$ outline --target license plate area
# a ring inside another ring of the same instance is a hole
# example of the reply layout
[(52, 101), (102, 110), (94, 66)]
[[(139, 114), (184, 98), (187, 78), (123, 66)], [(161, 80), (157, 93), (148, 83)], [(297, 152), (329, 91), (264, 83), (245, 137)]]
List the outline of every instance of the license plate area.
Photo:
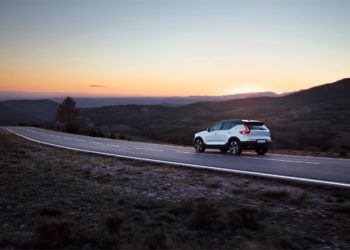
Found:
[(258, 145), (259, 144), (263, 144), (266, 143), (266, 140), (257, 140)]

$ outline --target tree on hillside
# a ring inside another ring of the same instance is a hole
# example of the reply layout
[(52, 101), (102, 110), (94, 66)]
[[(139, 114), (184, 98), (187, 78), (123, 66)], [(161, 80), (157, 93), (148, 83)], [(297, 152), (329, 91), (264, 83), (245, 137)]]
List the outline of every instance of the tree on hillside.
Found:
[(74, 100), (70, 97), (66, 97), (65, 99), (59, 106), (56, 113), (56, 120), (62, 123), (69, 124), (76, 124), (78, 119), (79, 114), (79, 110), (75, 107), (76, 104)]

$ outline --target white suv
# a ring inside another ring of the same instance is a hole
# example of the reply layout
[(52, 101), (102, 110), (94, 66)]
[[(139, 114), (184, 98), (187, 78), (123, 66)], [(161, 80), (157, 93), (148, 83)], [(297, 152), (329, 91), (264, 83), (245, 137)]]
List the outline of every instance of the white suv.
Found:
[(218, 148), (222, 152), (229, 152), (234, 155), (240, 155), (243, 149), (254, 149), (260, 155), (266, 154), (271, 143), (270, 131), (264, 124), (263, 122), (254, 120), (225, 120), (216, 123), (205, 131), (196, 133), (194, 137), (194, 147), (197, 153), (204, 152), (206, 148)]

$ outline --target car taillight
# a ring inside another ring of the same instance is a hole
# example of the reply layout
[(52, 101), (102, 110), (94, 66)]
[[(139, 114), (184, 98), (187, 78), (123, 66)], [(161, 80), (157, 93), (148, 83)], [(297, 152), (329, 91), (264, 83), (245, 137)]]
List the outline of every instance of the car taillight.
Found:
[(245, 124), (244, 123), (245, 130), (238, 131), (241, 133), (239, 134), (249, 134), (250, 132), (250, 131), (249, 127)]

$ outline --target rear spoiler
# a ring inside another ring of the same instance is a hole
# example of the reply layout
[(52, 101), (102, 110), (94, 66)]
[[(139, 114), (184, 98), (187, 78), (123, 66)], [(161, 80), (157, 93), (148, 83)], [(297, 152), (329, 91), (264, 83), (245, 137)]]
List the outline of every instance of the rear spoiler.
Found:
[(241, 121), (245, 124), (247, 124), (250, 125), (248, 124), (253, 125), (264, 125), (264, 122), (257, 120), (243, 120)]

